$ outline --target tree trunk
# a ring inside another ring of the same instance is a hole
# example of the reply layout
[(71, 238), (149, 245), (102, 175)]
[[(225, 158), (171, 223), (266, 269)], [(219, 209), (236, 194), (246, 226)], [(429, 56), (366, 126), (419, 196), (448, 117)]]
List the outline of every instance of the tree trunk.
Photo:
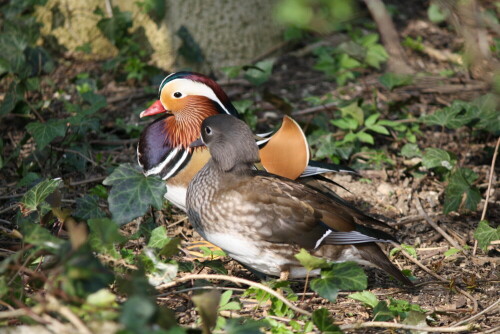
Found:
[(77, 51), (79, 47), (89, 42), (92, 47), (92, 57), (99, 59), (108, 58), (116, 55), (118, 50), (102, 35), (97, 27), (97, 23), (101, 17), (93, 12), (97, 6), (110, 15), (106, 4), (118, 7), (122, 11), (131, 11), (133, 19), (132, 31), (143, 28), (147, 39), (154, 51), (151, 57), (153, 64), (166, 70), (176, 70), (182, 68), (189, 68), (200, 71), (207, 71), (221, 67), (246, 64), (283, 41), (283, 27), (276, 24), (273, 18), (273, 11), (277, 0), (220, 0), (216, 1), (192, 0), (186, 1), (166, 0), (166, 11), (164, 19), (157, 25), (147, 14), (143, 13), (135, 1), (123, 0), (90, 0), (84, 1), (62, 0), (49, 0), (45, 6), (38, 8), (37, 16), (44, 26), (41, 33), (54, 35), (60, 43), (76, 56), (90, 57)]

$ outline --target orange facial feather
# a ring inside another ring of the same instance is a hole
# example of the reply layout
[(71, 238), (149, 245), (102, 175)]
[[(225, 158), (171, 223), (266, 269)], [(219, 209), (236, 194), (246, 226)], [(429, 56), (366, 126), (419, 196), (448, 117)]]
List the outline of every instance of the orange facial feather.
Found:
[(210, 99), (200, 96), (189, 96), (184, 98), (185, 102), (180, 110), (170, 110), (174, 117), (167, 117), (165, 121), (165, 125), (167, 129), (167, 136), (169, 141), (174, 147), (181, 146), (186, 149), (188, 149), (190, 144), (197, 139), (200, 135), (201, 124), (205, 118), (219, 113)]

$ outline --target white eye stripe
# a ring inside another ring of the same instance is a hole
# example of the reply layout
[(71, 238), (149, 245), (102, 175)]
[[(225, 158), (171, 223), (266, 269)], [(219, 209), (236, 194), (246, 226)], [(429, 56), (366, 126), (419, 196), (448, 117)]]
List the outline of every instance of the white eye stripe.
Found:
[(231, 114), (228, 110), (216, 95), (212, 89), (208, 86), (202, 83), (192, 80), (182, 78), (174, 79), (163, 87), (165, 90), (167, 86), (175, 84), (175, 90), (172, 96), (177, 92), (182, 92), (182, 96), (193, 95), (204, 96), (219, 104), (219, 105), (227, 114)]

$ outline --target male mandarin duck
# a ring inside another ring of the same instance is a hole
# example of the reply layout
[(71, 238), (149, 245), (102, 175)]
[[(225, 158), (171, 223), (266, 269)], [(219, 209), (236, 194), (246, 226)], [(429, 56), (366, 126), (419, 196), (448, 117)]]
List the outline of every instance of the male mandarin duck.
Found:
[(386, 233), (360, 224), (372, 224), (375, 219), (350, 206), (344, 205), (342, 201), (327, 196), (304, 184), (262, 171), (257, 171), (253, 167), (259, 160), (259, 151), (252, 133), (246, 124), (237, 118), (226, 115), (215, 115), (204, 120), (201, 127), (201, 139), (191, 145), (207, 145), (212, 159), (194, 176), (187, 190), (187, 213), (194, 228), (203, 238), (221, 248), (231, 257), (254, 270), (267, 275), (294, 278), (305, 277), (307, 272), (294, 256), (303, 247), (314, 255), (338, 262), (353, 261), (381, 268), (405, 285), (412, 286), (412, 282), (392, 264), (376, 243), (396, 240)]
[[(177, 72), (166, 77), (161, 84), (159, 90), (159, 100), (141, 113), (140, 117), (144, 117), (161, 114), (162, 116), (147, 126), (141, 135), (137, 149), (138, 161), (144, 171), (145, 175), (158, 175), (166, 180), (167, 188), (166, 199), (185, 211), (185, 201), (187, 187), (192, 178), (206, 163), (211, 157), (206, 149), (198, 149), (194, 150), (188, 146), (197, 139), (202, 121), (209, 116), (220, 114), (227, 114), (238, 117), (238, 113), (226, 94), (216, 82), (204, 75), (192, 72)], [(261, 141), (260, 160), (265, 170), (278, 175), (292, 179), (302, 176), (308, 176), (331, 171), (355, 172), (352, 169), (331, 164), (323, 165), (309, 161), (309, 148), (304, 134), (296, 122), (290, 118), (285, 116), (280, 129), (271, 137)]]

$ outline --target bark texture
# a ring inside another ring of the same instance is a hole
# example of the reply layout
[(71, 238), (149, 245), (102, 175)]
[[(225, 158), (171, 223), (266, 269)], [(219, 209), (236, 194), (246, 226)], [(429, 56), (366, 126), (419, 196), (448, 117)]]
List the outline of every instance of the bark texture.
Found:
[[(89, 0), (85, 1), (63, 0), (49, 0), (45, 6), (37, 8), (37, 17), (43, 24), (42, 34), (53, 34), (59, 43), (78, 56), (102, 59), (115, 56), (118, 51), (101, 33), (97, 27), (97, 23), (101, 17), (93, 12), (96, 7), (109, 14), (109, 5), (116, 6), (122, 11), (131, 11), (133, 19), (132, 31), (143, 28), (147, 39), (154, 51), (152, 58), (153, 64), (166, 70), (176, 70), (187, 67), (201, 71), (207, 71), (225, 66), (244, 65), (281, 42), (283, 38), (283, 28), (273, 21), (273, 11), (277, 0), (220, 0), (214, 1), (192, 0), (186, 1), (166, 0), (166, 11), (164, 20), (158, 25), (146, 14), (141, 11), (135, 1), (123, 0)], [(180, 48), (192, 50), (194, 45), (198, 45), (202, 51), (204, 62), (194, 61), (178, 53)], [(92, 47), (92, 55), (87, 55), (77, 52), (77, 48), (89, 42)], [(186, 33), (194, 44), (187, 43), (184, 37)], [(179, 33), (180, 28), (185, 34)]]

